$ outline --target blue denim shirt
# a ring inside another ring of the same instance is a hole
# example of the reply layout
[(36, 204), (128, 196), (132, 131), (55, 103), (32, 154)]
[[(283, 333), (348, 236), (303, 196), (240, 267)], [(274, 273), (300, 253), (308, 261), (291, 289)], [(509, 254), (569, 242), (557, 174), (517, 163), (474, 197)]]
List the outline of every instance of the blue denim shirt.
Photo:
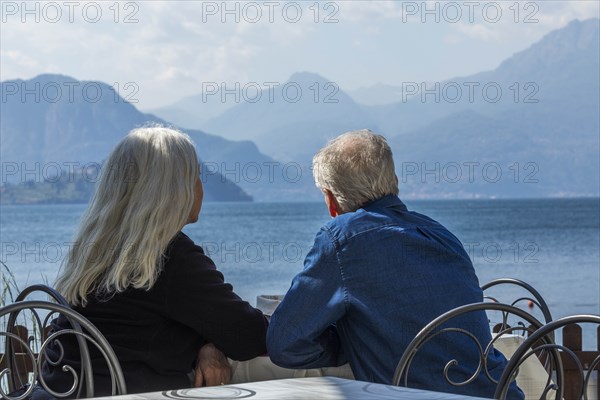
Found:
[[(428, 217), (408, 210), (397, 196), (386, 196), (353, 212), (341, 215), (326, 223), (316, 236), (314, 245), (305, 259), (304, 270), (295, 277), (287, 294), (272, 316), (267, 335), (268, 354), (275, 364), (289, 368), (315, 368), (340, 365), (348, 361), (357, 380), (391, 384), (394, 372), (404, 350), (420, 329), (440, 314), (461, 305), (483, 301), (483, 295), (472, 264), (460, 241), (442, 225)], [(463, 387), (452, 386), (444, 379), (443, 368), (450, 359), (457, 358), (460, 364), (451, 369), (450, 377), (456, 381), (465, 381), (477, 370), (478, 351), (471, 340), (460, 334), (442, 334), (421, 349), (410, 368), (409, 386), (431, 390), (467, 394), (474, 396), (493, 397), (495, 386), (481, 373), (475, 382)], [(491, 340), (490, 327), (484, 311), (461, 317), (460, 324), (476, 334), (483, 347)], [(499, 377), (506, 363), (501, 353), (493, 350), (488, 359), (488, 367), (493, 377)], [(515, 384), (509, 393), (514, 398), (523, 398)]]

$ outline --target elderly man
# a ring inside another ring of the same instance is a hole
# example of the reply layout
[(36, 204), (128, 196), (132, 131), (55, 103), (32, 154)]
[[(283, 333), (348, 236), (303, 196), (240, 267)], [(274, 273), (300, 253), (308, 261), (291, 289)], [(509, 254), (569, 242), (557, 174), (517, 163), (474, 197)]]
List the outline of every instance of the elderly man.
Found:
[[(398, 197), (398, 184), (391, 151), (384, 137), (365, 130), (347, 132), (331, 141), (313, 157), (313, 172), (316, 184), (322, 191), (332, 219), (321, 228), (304, 263), (304, 270), (295, 277), (287, 294), (272, 316), (267, 336), (268, 353), (273, 363), (286, 368), (315, 368), (340, 365), (348, 361), (357, 380), (390, 384), (397, 364), (407, 346), (422, 327), (444, 312), (461, 305), (483, 301), (482, 292), (472, 264), (460, 241), (442, 225), (428, 217), (408, 210)], [(452, 386), (443, 378), (443, 366), (458, 353), (474, 349), (468, 338), (450, 334), (441, 343), (425, 346), (411, 367), (409, 382), (412, 387), (487, 397), (493, 396), (495, 386), (481, 373), (473, 384), (463, 387)], [(463, 318), (463, 322), (477, 332), (480, 343), (488, 343), (491, 337), (485, 312)], [(492, 375), (499, 376), (507, 361), (494, 349), (488, 359), (488, 368)], [(449, 375), (456, 381), (464, 381), (477, 370), (477, 360), (461, 361), (462, 375)], [(523, 398), (515, 384), (510, 394), (515, 398)]]

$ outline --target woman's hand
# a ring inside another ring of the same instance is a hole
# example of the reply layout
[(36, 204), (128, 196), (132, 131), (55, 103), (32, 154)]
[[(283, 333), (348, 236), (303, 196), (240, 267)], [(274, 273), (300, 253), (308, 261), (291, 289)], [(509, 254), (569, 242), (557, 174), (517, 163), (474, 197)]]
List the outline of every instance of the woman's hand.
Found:
[(200, 350), (198, 354), (195, 375), (194, 387), (209, 386), (213, 386), (227, 384), (230, 382), (232, 373), (231, 367), (225, 355), (211, 343), (207, 343)]

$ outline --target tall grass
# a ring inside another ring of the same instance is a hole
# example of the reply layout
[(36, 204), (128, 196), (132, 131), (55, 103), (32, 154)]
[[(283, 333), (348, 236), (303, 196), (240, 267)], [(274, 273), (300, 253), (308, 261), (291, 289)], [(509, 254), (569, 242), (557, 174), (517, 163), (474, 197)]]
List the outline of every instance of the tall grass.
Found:
[[(13, 273), (10, 269), (4, 262), (0, 261), (0, 277), (2, 284), (2, 290), (0, 294), (0, 307), (13, 302), (19, 291), (18, 285), (15, 277)], [(0, 341), (1, 348), (0, 349), (0, 363), (4, 361), (5, 357), (4, 351), (7, 338), (3, 336)], [(2, 390), (6, 393), (8, 389), (8, 385), (6, 380), (2, 379), (0, 383)], [(0, 321), (0, 328), (3, 332), (5, 330), (4, 321)]]
[[(0, 307), (13, 303), (21, 291), (20, 287), (14, 274), (10, 268), (2, 261), (0, 261), (0, 280), (2, 285), (2, 289), (0, 293)], [(34, 313), (30, 312), (24, 312), (18, 314), (18, 320), (15, 321), (16, 325), (20, 325), (25, 327), (29, 333), (28, 337), (24, 338), (33, 354), (37, 354), (40, 350), (42, 334), (40, 324)], [(0, 336), (0, 364), (6, 356), (4, 353), (7, 343), (8, 337)], [(0, 321), (0, 331), (5, 331), (9, 329), (6, 325), (7, 320), (5, 315)], [(6, 394), (8, 390), (8, 381), (4, 378), (0, 380), (0, 386)], [(42, 274), (42, 280), (44, 284), (48, 285), (48, 280), (46, 276)], [(21, 354), (14, 357), (22, 357), (23, 361), (29, 356)], [(29, 374), (29, 381), (30, 383), (33, 375)]]
[(19, 287), (17, 283), (16, 278), (14, 274), (10, 269), (4, 262), (0, 261), (0, 277), (2, 284), (2, 291), (0, 294), (0, 306), (3, 306), (7, 304), (12, 303), (20, 291)]

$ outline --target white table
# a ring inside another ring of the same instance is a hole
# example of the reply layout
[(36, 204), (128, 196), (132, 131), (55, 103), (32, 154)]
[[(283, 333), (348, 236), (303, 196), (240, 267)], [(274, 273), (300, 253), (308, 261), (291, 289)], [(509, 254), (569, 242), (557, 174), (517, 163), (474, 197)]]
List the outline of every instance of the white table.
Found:
[(232, 376), (231, 383), (236, 384), (279, 379), (301, 378), (329, 376), (347, 379), (355, 379), (349, 364), (345, 364), (339, 367), (328, 367), (312, 369), (293, 369), (283, 368), (276, 365), (270, 360), (268, 356), (260, 356), (253, 359), (241, 362), (230, 360), (232, 371)]
[[(238, 384), (279, 379), (318, 377), (328, 376), (349, 379), (355, 379), (349, 364), (338, 367), (311, 369), (288, 369), (279, 367), (271, 362), (267, 356), (260, 356), (247, 361), (241, 362), (230, 360), (233, 373), (231, 383)], [(537, 357), (530, 357), (521, 365), (517, 381), (518, 385), (524, 392), (527, 400), (534, 400), (539, 399), (545, 388), (548, 376), (544, 368)], [(516, 349), (525, 339), (520, 335), (506, 334), (499, 338), (495, 343), (495, 347), (509, 359)]]
[[(198, 399), (242, 399), (265, 400), (370, 400), (385, 399), (408, 400), (457, 400), (482, 399), (480, 398), (385, 385), (332, 377), (313, 377), (256, 382), (203, 388), (185, 389), (111, 397), (116, 400), (160, 400), (175, 399), (179, 400)], [(105, 397), (97, 399), (109, 399), (110, 397)]]

